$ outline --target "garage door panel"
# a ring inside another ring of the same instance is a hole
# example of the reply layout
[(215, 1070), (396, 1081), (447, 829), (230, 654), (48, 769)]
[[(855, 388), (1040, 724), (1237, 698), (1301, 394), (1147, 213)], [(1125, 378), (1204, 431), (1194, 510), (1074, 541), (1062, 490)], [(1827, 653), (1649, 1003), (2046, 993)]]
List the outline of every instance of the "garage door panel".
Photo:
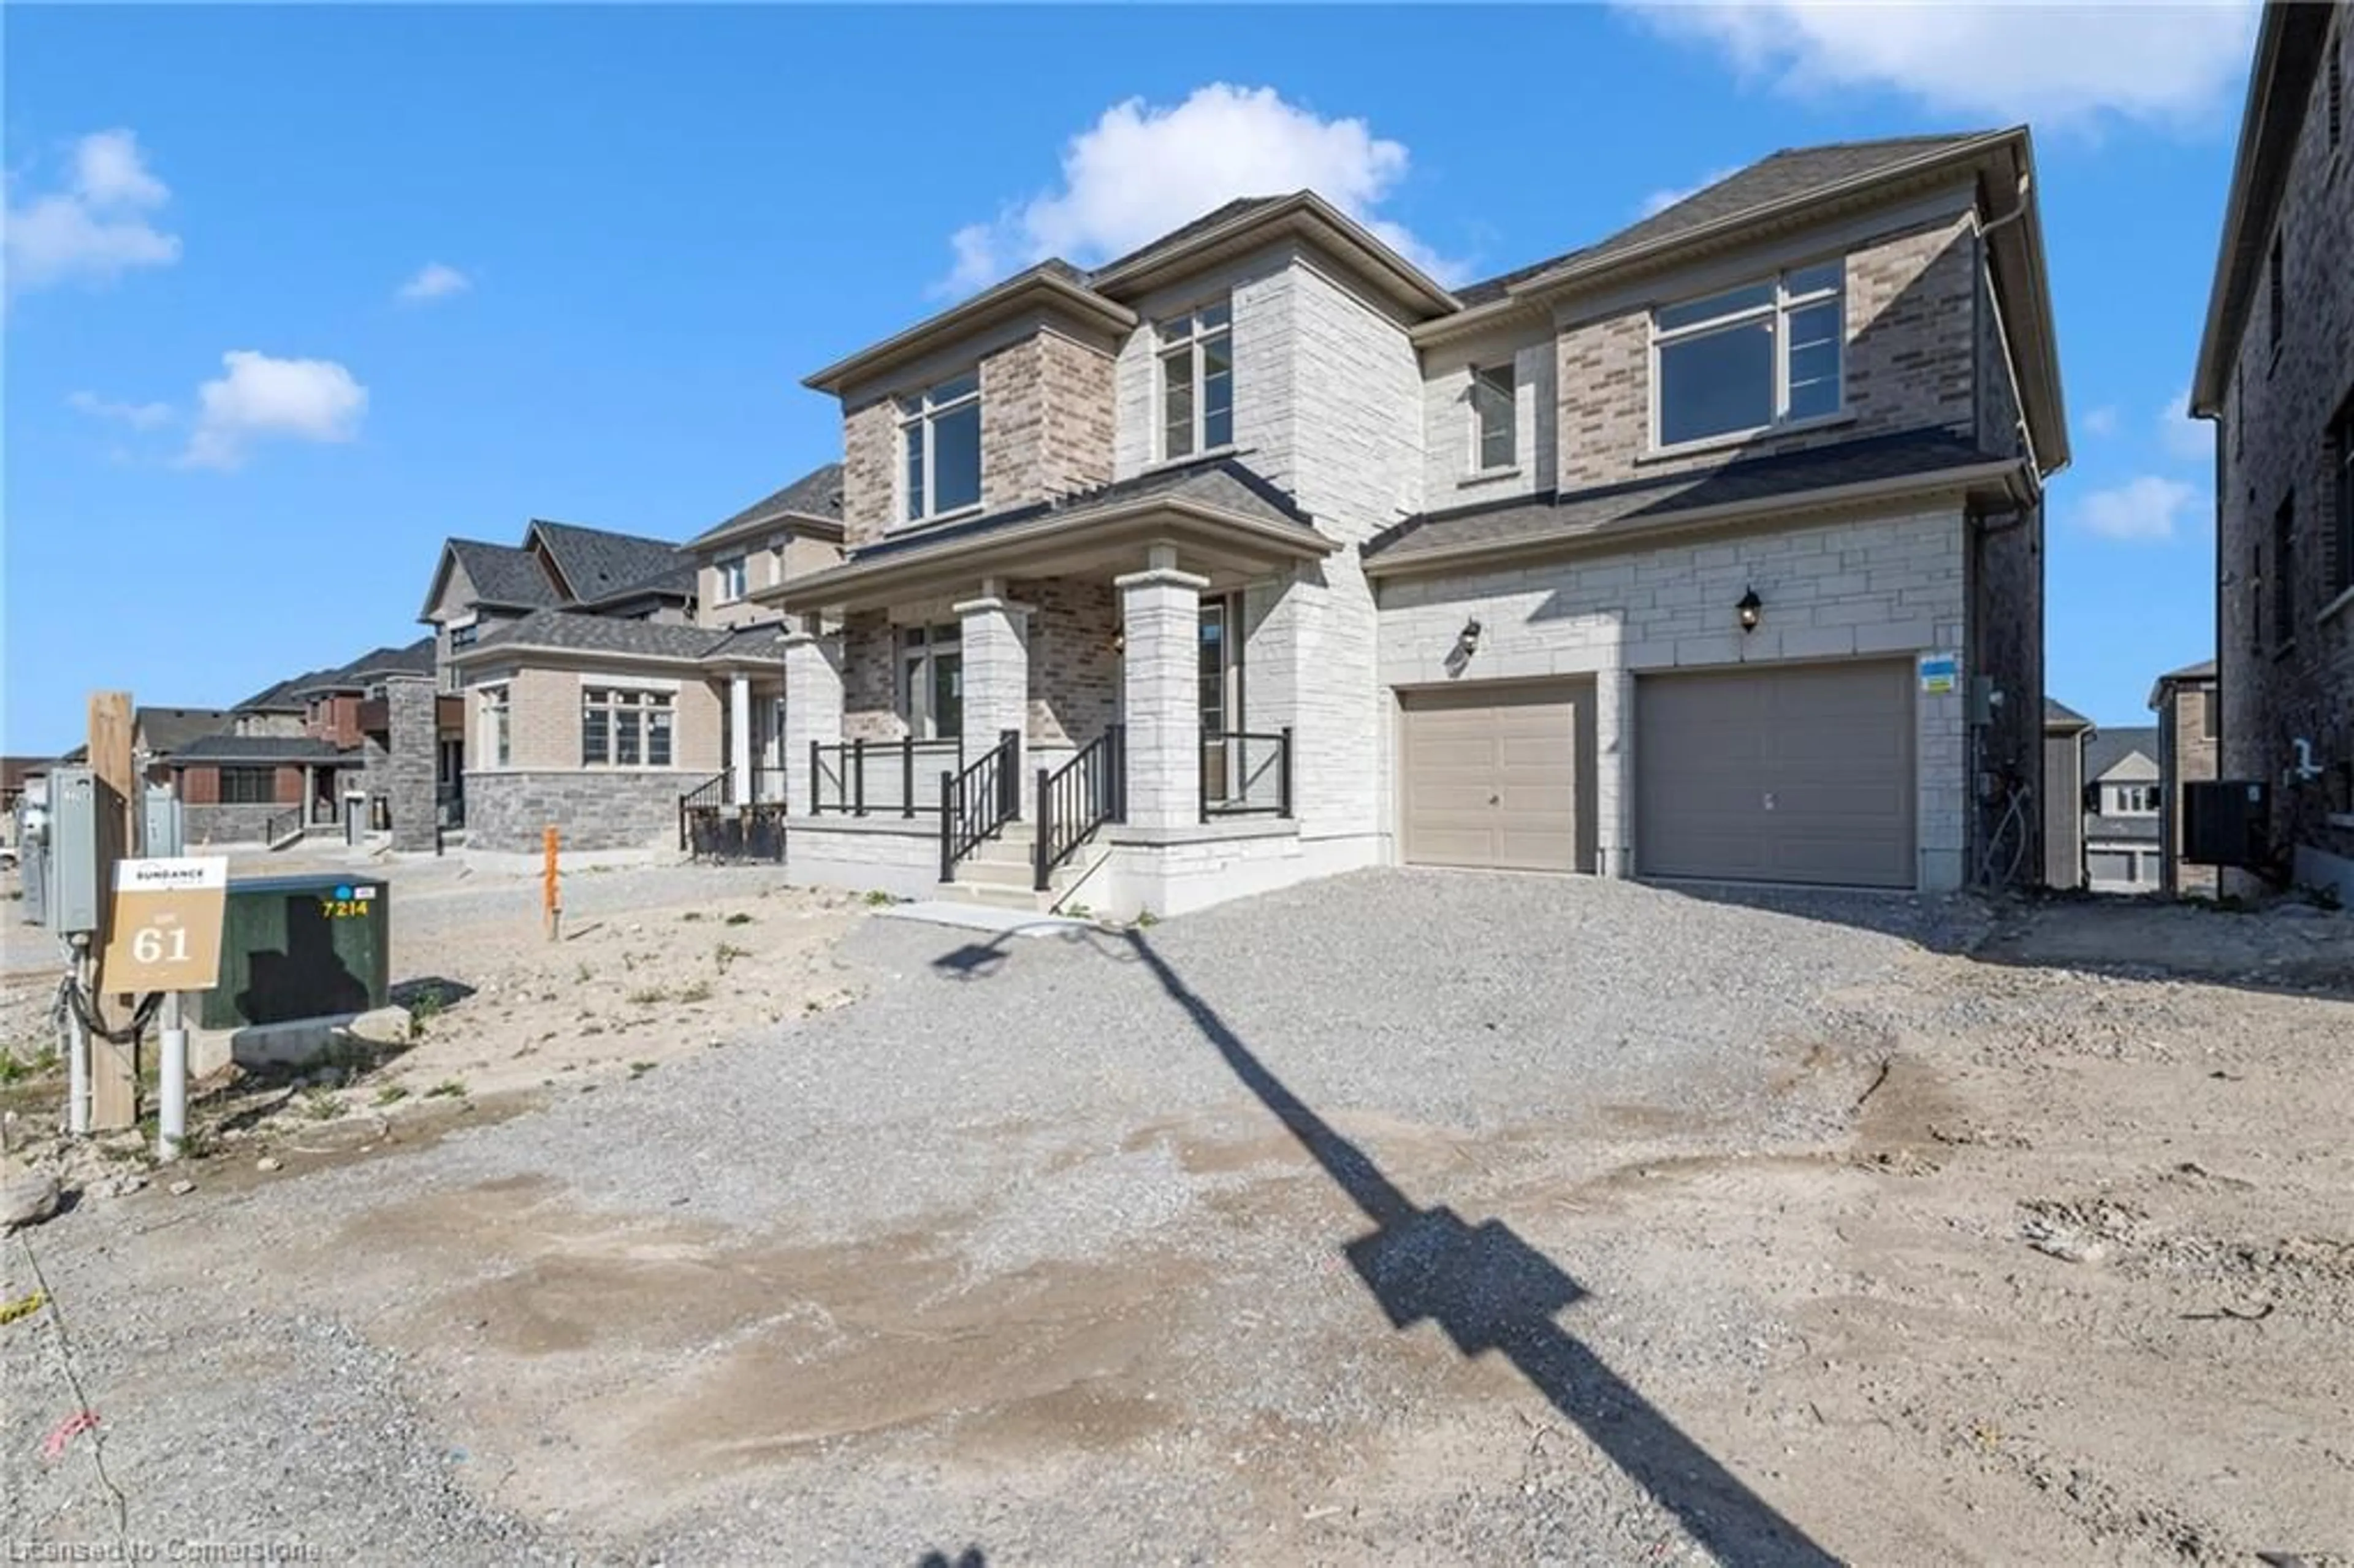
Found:
[(1910, 666), (1891, 662), (1775, 666), (1645, 676), (1637, 683), (1638, 863), (1645, 874), (1908, 887), (1914, 884), (1914, 730)]
[(1408, 863), (1499, 869), (1575, 870), (1590, 866), (1590, 693), (1584, 684), (1559, 683), (1527, 687), (1469, 687), (1401, 694), (1402, 854)]

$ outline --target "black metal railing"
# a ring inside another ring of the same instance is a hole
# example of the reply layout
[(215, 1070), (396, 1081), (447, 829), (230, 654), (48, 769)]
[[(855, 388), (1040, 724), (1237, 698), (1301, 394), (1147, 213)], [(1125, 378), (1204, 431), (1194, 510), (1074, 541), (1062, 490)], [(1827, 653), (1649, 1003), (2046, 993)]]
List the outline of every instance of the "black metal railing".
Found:
[(1001, 833), (1005, 824), (1020, 816), (1020, 731), (1009, 729), (1002, 732), (998, 744), (960, 772), (939, 772), (939, 824), (940, 881), (952, 882), (956, 864), (981, 842)]
[(716, 807), (725, 803), (728, 775), (721, 772), (680, 796), (678, 805), (678, 847), (684, 852), (691, 846), (690, 815), (700, 810)]
[(1058, 769), (1038, 768), (1036, 783), (1037, 800), (1034, 827), (1034, 889), (1043, 891), (1050, 888), (1052, 873), (1104, 824), (1125, 819), (1125, 728), (1115, 724)]
[(265, 819), (263, 841), (267, 846), (273, 848), (302, 833), (304, 823), (303, 807), (296, 806), (272, 814)]
[(1287, 726), (1278, 732), (1205, 731), (1201, 737), (1201, 820), (1244, 815), (1267, 815), (1288, 818), (1292, 813), (1292, 728)]
[(896, 815), (911, 819), (941, 804), (936, 786), (944, 767), (952, 773), (963, 771), (967, 764), (961, 737), (810, 743), (811, 814)]

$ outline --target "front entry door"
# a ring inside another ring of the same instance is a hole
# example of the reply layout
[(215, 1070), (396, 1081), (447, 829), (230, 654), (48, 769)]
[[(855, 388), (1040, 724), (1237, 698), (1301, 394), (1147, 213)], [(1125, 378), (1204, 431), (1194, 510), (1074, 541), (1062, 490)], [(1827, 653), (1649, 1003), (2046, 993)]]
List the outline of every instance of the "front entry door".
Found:
[(1240, 763), (1241, 743), (1224, 737), (1241, 728), (1243, 710), (1243, 655), (1238, 597), (1204, 598), (1200, 607), (1199, 642), (1200, 722), (1204, 738), (1201, 764), (1204, 799), (1212, 803), (1226, 800), (1235, 789)]

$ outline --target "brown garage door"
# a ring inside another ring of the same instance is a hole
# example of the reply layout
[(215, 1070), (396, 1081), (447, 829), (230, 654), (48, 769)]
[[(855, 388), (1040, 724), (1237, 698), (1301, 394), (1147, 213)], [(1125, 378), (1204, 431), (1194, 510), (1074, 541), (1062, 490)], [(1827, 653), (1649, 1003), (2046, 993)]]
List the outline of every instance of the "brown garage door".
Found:
[(1403, 694), (1402, 728), (1404, 858), (1410, 863), (1486, 868), (1573, 871), (1592, 868), (1592, 710), (1590, 683), (1463, 688)]
[(1638, 808), (1634, 831), (1638, 868), (1644, 874), (1907, 888), (1915, 883), (1912, 673), (1909, 663), (1856, 662), (1643, 676), (1638, 681), (1635, 737)]

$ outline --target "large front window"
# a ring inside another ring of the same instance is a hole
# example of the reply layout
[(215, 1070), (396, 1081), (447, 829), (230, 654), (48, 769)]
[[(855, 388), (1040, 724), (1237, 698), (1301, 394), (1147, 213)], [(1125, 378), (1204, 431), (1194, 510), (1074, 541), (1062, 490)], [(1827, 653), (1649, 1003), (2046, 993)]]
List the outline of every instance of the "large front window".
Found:
[(952, 623), (936, 626), (907, 628), (901, 632), (897, 703), (900, 715), (911, 736), (918, 739), (955, 738), (961, 734), (961, 673), (960, 629)]
[(218, 771), (218, 800), (221, 804), (271, 804), (277, 802), (275, 769), (268, 767), (223, 767)]
[(974, 372), (938, 384), (917, 397), (902, 399), (899, 406), (905, 479), (904, 519), (912, 522), (978, 505), (981, 499), (981, 398), (978, 375)]
[(1156, 323), (1161, 383), (1162, 457), (1173, 460), (1229, 445), (1233, 442), (1233, 366), (1230, 305), (1223, 302)]
[(482, 730), (484, 754), (490, 765), (497, 768), (510, 766), (512, 732), (510, 693), (505, 685), (484, 688), (481, 694)]
[(1777, 425), (1827, 418), (1842, 408), (1843, 262), (1836, 260), (1784, 273), (1776, 278), (1657, 310), (1653, 317), (1656, 441), (1662, 446), (1767, 430)]
[(582, 766), (669, 768), (672, 764), (673, 696), (671, 693), (612, 688), (585, 687), (583, 693), (582, 728)]

